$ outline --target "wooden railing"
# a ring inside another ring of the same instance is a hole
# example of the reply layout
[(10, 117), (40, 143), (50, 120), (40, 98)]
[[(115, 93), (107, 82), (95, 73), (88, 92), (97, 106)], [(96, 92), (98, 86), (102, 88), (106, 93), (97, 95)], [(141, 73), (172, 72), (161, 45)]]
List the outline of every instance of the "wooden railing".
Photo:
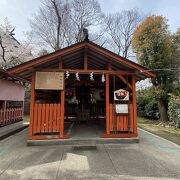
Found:
[(110, 113), (109, 111), (110, 127), (110, 132), (125, 132), (129, 131), (130, 132), (134, 132), (133, 125), (133, 107), (131, 103), (129, 106), (129, 113), (127, 114), (116, 114), (115, 112), (115, 108), (113, 104), (110, 104), (109, 109)]
[(23, 113), (23, 109), (22, 107), (20, 108), (8, 108), (4, 110), (5, 109), (0, 109), (0, 126), (4, 126), (5, 125), (14, 123), (19, 121), (22, 120)]
[(55, 135), (59, 133), (60, 131), (60, 126), (61, 108), (61, 104), (36, 104), (34, 105), (33, 118), (31, 119), (32, 127), (33, 127), (32, 129), (33, 135)]

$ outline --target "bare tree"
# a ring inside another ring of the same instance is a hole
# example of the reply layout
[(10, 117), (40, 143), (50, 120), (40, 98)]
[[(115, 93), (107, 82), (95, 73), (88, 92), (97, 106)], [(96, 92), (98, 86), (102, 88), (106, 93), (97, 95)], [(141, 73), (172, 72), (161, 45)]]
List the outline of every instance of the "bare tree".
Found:
[(45, 47), (49, 46), (50, 49), (57, 50), (64, 46), (63, 45), (65, 40), (63, 36), (63, 21), (67, 20), (67, 15), (69, 11), (67, 4), (62, 0), (44, 0), (43, 3), (42, 7), (40, 7), (38, 13), (34, 15), (34, 18), (30, 20), (30, 24), (32, 29), (32, 33), (35, 40), (35, 43), (37, 43), (41, 44), (41, 47)]
[(39, 43), (41, 46), (41, 48), (47, 48), (47, 46), (52, 50), (57, 50), (74, 43), (78, 42), (82, 40), (82, 32), (83, 28), (90, 28), (98, 25), (101, 21), (103, 15), (102, 14), (100, 6), (97, 0), (73, 0), (69, 1), (61, 0), (44, 0), (42, 6), (37, 14), (35, 14), (34, 18), (30, 20), (33, 36), (36, 41), (35, 44)]
[(112, 47), (114, 52), (115, 52), (119, 55), (121, 55), (126, 58), (128, 58), (131, 53), (131, 45), (132, 35), (135, 29), (142, 20), (142, 18), (137, 9), (132, 9), (130, 10), (125, 10), (120, 13), (110, 14), (105, 17), (104, 20), (105, 25), (105, 29), (110, 37), (109, 42), (110, 46)]
[(102, 21), (103, 14), (102, 14), (100, 6), (97, 0), (74, 0), (71, 5), (71, 7), (70, 20), (71, 20), (73, 25), (71, 29), (73, 29), (72, 33), (74, 33), (75, 42), (78, 42), (82, 40), (82, 33), (84, 28), (88, 28), (92, 26), (96, 26), (103, 22)]

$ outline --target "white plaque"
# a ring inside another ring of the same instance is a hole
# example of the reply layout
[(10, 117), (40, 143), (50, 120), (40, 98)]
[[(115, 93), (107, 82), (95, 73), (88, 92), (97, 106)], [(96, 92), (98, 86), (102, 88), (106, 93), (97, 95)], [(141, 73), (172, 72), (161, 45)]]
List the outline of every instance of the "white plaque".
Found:
[(116, 104), (115, 109), (117, 114), (118, 113), (127, 114), (128, 112), (128, 104)]
[(35, 89), (39, 89), (52, 90), (63, 90), (64, 88), (64, 73), (62, 72), (36, 72), (35, 83)]

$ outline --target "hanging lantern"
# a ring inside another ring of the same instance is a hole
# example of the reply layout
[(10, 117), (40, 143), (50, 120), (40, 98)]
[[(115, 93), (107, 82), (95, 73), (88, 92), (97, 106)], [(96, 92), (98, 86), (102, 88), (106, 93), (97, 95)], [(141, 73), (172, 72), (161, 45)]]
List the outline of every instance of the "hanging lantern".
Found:
[(101, 80), (104, 84), (105, 80), (105, 76), (106, 75), (102, 74)]
[(79, 74), (79, 72), (78, 72), (74, 75), (76, 75), (76, 80), (79, 81), (80, 81)]
[(90, 75), (90, 80), (93, 81), (94, 81), (93, 72), (91, 72)]
[(67, 72), (66, 70), (66, 78), (64, 79), (68, 79), (70, 75), (68, 70)]

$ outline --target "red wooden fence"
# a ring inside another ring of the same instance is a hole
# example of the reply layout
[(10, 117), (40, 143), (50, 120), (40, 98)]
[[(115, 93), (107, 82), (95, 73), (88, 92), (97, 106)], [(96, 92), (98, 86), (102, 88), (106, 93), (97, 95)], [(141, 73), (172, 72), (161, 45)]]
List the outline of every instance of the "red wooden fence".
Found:
[(61, 109), (61, 104), (35, 104), (34, 106), (34, 110), (32, 122), (32, 130), (34, 135), (44, 135), (42, 134), (49, 135), (55, 135), (59, 133), (60, 131), (60, 127)]
[(8, 109), (3, 110), (5, 109), (0, 109), (0, 126), (2, 126), (13, 123), (17, 122), (21, 120), (22, 120), (23, 112), (23, 108), (6, 108)]
[(110, 104), (109, 109), (110, 113), (109, 111), (110, 121), (110, 131), (113, 132), (125, 132), (129, 131), (134, 132), (133, 125), (133, 107), (131, 103), (129, 106), (129, 114), (116, 114), (115, 112), (115, 108), (113, 104)]

